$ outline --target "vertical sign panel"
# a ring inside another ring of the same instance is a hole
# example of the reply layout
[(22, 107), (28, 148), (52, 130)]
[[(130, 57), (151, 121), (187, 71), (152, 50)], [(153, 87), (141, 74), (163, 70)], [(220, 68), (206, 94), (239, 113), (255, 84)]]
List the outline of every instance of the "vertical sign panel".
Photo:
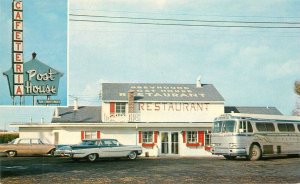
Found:
[(12, 3), (12, 57), (13, 77), (13, 84), (14, 92), (13, 96), (22, 96), (24, 93), (24, 80), (23, 59), (23, 2), (19, 0), (14, 0)]

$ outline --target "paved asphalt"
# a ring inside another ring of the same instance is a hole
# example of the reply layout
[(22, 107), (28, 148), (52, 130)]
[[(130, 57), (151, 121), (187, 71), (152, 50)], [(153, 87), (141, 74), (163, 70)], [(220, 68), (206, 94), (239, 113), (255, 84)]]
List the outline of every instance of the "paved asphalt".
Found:
[(244, 159), (230, 160), (226, 160), (221, 157), (208, 157), (204, 158), (180, 157), (139, 158), (133, 161), (125, 159), (115, 160), (99, 160), (93, 163), (90, 163), (86, 161), (74, 162), (67, 158), (51, 157), (18, 157), (14, 158), (0, 157), (1, 183), (66, 183), (146, 183), (300, 183), (300, 157), (288, 158), (284, 157), (276, 158), (267, 158), (260, 161), (248, 161)]

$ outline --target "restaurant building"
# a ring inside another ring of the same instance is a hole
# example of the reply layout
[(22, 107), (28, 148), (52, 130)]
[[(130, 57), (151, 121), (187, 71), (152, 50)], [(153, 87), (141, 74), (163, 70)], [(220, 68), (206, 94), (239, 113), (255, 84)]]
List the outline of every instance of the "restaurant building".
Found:
[(119, 140), (122, 144), (141, 145), (143, 148), (143, 156), (168, 156), (172, 155), (189, 156), (207, 156), (212, 155), (208, 152), (210, 141), (209, 132), (210, 132), (214, 118), (222, 114), (227, 111), (238, 113), (253, 112), (269, 114), (281, 114), (276, 108), (254, 107), (224, 107), (224, 99), (212, 84), (202, 84), (199, 80), (194, 84), (121, 83), (102, 83), (102, 106), (77, 106), (65, 107), (58, 107), (54, 114), (51, 124), (16, 124), (12, 126), (19, 127), (20, 137), (38, 137), (55, 144), (75, 144), (79, 142), (83, 139), (98, 138), (114, 138)]

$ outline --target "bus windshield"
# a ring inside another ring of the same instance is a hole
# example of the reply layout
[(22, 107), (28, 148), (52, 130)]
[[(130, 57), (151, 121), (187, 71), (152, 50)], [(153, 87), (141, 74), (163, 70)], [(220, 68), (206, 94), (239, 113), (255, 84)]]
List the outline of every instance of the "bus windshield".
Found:
[(223, 133), (234, 132), (236, 122), (232, 120), (228, 121), (218, 121), (214, 122), (213, 131), (213, 133), (221, 133), (221, 132)]

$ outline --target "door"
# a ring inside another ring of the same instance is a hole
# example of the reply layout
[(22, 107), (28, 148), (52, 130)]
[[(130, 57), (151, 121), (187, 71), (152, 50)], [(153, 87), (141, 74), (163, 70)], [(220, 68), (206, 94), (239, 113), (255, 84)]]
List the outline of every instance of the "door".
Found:
[(168, 132), (162, 132), (161, 135), (161, 154), (169, 154), (169, 139)]
[(179, 154), (179, 145), (178, 136), (178, 132), (162, 132), (161, 135), (161, 154), (166, 155), (175, 154)]
[(178, 146), (179, 148), (178, 143), (179, 145), (178, 138), (178, 132), (171, 132), (171, 153), (174, 154), (178, 154), (179, 150), (178, 152)]

